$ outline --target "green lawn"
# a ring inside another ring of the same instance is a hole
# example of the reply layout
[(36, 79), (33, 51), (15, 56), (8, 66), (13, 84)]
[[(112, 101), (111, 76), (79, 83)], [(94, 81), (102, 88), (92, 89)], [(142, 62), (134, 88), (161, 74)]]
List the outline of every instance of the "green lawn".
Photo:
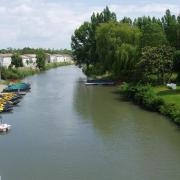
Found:
[(170, 89), (164, 86), (157, 86), (159, 87), (154, 87), (154, 90), (157, 94), (158, 95), (162, 97), (166, 102), (176, 104), (180, 109), (180, 86), (177, 86), (177, 89), (175, 90)]

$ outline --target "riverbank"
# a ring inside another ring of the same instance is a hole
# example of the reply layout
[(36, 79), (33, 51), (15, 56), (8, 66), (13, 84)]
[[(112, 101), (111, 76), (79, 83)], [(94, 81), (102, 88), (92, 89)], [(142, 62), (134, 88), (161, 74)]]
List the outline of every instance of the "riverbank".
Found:
[[(2, 73), (1, 71), (2, 77), (2, 79), (6, 81), (8, 85), (9, 81), (10, 80), (19, 80), (31, 75), (37, 74), (41, 72), (39, 69), (25, 68), (12, 68), (10, 69), (2, 68)], [(53, 69), (51, 68), (56, 68), (62, 66), (70, 65), (73, 63), (65, 62), (58, 62), (53, 63), (50, 63), (46, 64), (45, 69), (46, 70)]]
[(165, 102), (175, 104), (180, 110), (180, 95), (179, 97), (180, 91), (180, 86), (176, 86), (178, 87), (174, 90), (172, 89), (167, 88), (169, 87), (163, 86), (156, 86), (158, 87), (153, 87), (155, 93), (162, 98), (163, 98)]
[[(166, 89), (164, 86), (165, 91), (159, 90), (157, 89), (159, 88), (153, 88), (149, 85), (135, 85), (124, 83), (124, 84), (120, 86), (120, 91), (127, 99), (132, 101), (136, 104), (137, 104), (146, 109), (152, 111), (157, 112), (168, 117), (171, 121), (178, 125), (180, 125), (180, 108), (178, 100), (179, 96), (175, 93), (178, 91), (179, 93), (179, 88), (178, 90), (174, 90)], [(167, 95), (170, 94), (169, 96)]]

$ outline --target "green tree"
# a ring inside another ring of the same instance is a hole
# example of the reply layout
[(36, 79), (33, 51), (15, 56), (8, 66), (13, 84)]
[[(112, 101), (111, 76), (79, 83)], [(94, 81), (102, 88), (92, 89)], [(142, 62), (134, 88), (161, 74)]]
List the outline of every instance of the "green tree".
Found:
[(21, 67), (23, 67), (23, 64), (21, 56), (17, 53), (15, 55), (14, 53), (11, 57), (11, 66), (15, 66), (16, 68)]
[(174, 71), (178, 73), (178, 77), (177, 78), (178, 82), (180, 82), (180, 50), (177, 50), (174, 54)]
[(124, 23), (126, 23), (132, 25), (132, 21), (131, 18), (127, 17), (125, 17), (119, 22)]
[(177, 36), (179, 35), (178, 30), (178, 26), (176, 16), (171, 14), (170, 10), (168, 10), (170, 9), (166, 10), (166, 13), (162, 19), (163, 24), (167, 39), (169, 43), (172, 47), (176, 47), (177, 49), (177, 38), (178, 38)]
[(148, 46), (155, 47), (156, 47), (167, 44), (166, 36), (164, 32), (163, 28), (160, 24), (156, 23), (147, 23), (142, 30), (142, 47)]
[(166, 46), (163, 46), (159, 47), (146, 47), (142, 49), (142, 53), (140, 61), (137, 66), (139, 71), (141, 74), (140, 79), (147, 83), (148, 82), (152, 79), (149, 79), (154, 76), (157, 78), (157, 83), (162, 84), (164, 84), (168, 82), (172, 74), (173, 70), (173, 57), (174, 49), (171, 47)]
[(71, 39), (71, 45), (73, 52), (74, 57), (76, 61), (79, 65), (84, 64), (85, 64), (88, 66), (91, 64), (95, 65), (94, 64), (98, 63), (98, 57), (96, 51), (96, 40), (95, 35), (97, 27), (102, 23), (109, 22), (113, 21), (114, 23), (116, 20), (116, 14), (110, 11), (108, 7), (107, 7), (100, 13), (96, 13), (98, 14), (93, 13), (93, 14), (91, 17), (91, 22), (86, 22), (82, 24), (79, 28), (75, 30), (74, 34)]
[(105, 71), (109, 71), (114, 73), (116, 77), (118, 77), (123, 74), (127, 72), (132, 70), (134, 68), (134, 64), (136, 64), (139, 44), (141, 34), (138, 28), (132, 27), (131, 25), (123, 23), (115, 23), (111, 22), (109, 23), (105, 23), (100, 25), (97, 29), (96, 33), (97, 49), (98, 57), (102, 66), (104, 70)]
[(90, 34), (91, 24), (87, 22), (84, 23), (84, 24), (79, 27), (79, 28), (75, 30), (74, 34), (71, 39), (72, 39), (71, 45), (73, 52), (74, 57), (76, 62), (78, 65), (85, 64), (89, 67), (90, 61), (90, 48), (91, 44), (90, 39)]
[(36, 61), (37, 66), (40, 70), (44, 70), (45, 69), (45, 65), (46, 55), (43, 50), (39, 50), (36, 55), (37, 60)]

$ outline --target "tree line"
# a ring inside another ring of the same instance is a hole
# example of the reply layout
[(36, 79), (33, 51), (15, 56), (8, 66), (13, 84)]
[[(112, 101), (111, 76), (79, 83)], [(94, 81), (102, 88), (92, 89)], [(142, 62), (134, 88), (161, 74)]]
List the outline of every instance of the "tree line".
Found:
[(10, 48), (4, 49), (0, 49), (0, 53), (4, 54), (7, 53), (11, 53), (26, 54), (35, 54), (39, 52), (39, 51), (43, 51), (44, 53), (53, 54), (67, 54), (71, 55), (72, 51), (71, 53), (71, 50), (65, 49), (51, 49), (35, 48), (25, 47), (21, 49), (17, 49), (9, 47)]
[(180, 15), (176, 16), (171, 13), (170, 10), (166, 10), (165, 15), (161, 18), (146, 16), (140, 17), (133, 19), (126, 17), (118, 21), (115, 13), (110, 11), (107, 6), (101, 13), (93, 13), (90, 22), (84, 22), (81, 26), (77, 28), (72, 36), (71, 46), (73, 55), (76, 62), (79, 66), (83, 66), (84, 70), (87, 75), (102, 75), (108, 73), (112, 78), (129, 81), (148, 83), (163, 84), (171, 80), (172, 75), (175, 71), (178, 75), (177, 80), (180, 79)]

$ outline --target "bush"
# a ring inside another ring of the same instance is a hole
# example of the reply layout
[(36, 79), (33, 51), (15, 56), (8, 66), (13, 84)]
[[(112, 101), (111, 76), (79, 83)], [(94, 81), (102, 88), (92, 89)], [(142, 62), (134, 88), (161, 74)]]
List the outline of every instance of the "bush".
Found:
[(174, 104), (164, 104), (164, 106), (161, 106), (160, 111), (160, 113), (167, 116), (168, 117), (177, 124), (179, 124), (180, 126), (180, 111), (178, 107)]
[(58, 67), (67, 65), (71, 64), (68, 62), (53, 62), (55, 63), (50, 63), (46, 64), (45, 69), (46, 70), (47, 70)]
[(152, 90), (151, 86), (147, 85), (146, 86), (144, 85), (138, 84), (140, 85), (133, 85), (125, 83), (123, 83), (120, 87), (120, 92), (127, 98), (132, 100), (139, 105), (147, 109), (152, 111), (159, 112), (164, 115), (168, 117), (174, 122), (179, 125), (180, 125), (180, 109), (174, 104), (169, 104), (165, 103), (163, 99), (155, 94), (156, 93)]
[(8, 68), (2, 68), (2, 79), (6, 80), (9, 79), (21, 79), (27, 76), (35, 74), (39, 71), (38, 70), (29, 68), (23, 68), (15, 69), (17, 68), (12, 68), (6, 69)]
[(163, 105), (164, 101), (155, 94), (152, 89), (150, 85), (145, 85), (147, 86), (141, 85), (132, 86), (134, 85), (128, 85), (127, 83), (123, 83), (123, 85), (121, 85), (120, 91), (128, 98), (133, 100), (133, 101), (139, 105), (140, 105), (150, 110), (157, 111), (159, 111), (160, 106)]

